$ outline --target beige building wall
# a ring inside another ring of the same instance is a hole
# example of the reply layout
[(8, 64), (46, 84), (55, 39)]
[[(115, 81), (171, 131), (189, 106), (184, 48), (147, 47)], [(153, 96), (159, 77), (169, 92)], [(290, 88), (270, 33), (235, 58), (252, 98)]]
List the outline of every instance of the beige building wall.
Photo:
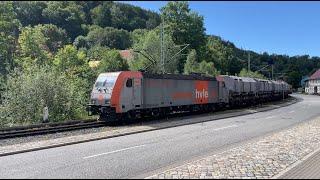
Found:
[(306, 83), (305, 92), (309, 94), (313, 94), (316, 93), (320, 94), (320, 79), (315, 79), (313, 80), (308, 80)]

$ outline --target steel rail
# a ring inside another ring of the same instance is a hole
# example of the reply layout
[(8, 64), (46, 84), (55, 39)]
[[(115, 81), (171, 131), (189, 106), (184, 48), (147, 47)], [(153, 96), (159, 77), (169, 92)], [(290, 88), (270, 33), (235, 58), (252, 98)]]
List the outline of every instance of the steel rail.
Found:
[(44, 127), (34, 128), (19, 130), (13, 130), (5, 132), (0, 132), (0, 140), (3, 139), (13, 138), (25, 136), (40, 135), (54, 133), (67, 131), (83, 129), (88, 128), (102, 127), (106, 124), (104, 122), (96, 121), (94, 122), (81, 122), (83, 123), (65, 125), (50, 127)]

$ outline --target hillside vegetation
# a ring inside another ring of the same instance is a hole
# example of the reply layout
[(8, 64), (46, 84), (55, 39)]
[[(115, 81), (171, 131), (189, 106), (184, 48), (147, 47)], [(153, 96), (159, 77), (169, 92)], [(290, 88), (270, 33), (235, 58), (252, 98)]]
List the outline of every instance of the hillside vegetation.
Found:
[[(42, 119), (42, 110), (45, 105), (49, 107), (49, 121), (61, 121), (86, 117), (85, 106), (88, 101), (91, 88), (98, 74), (102, 72), (126, 70), (145, 70), (155, 73), (159, 73), (161, 69), (160, 54), (160, 41), (161, 21), (164, 20), (165, 73), (190, 73), (195, 72), (202, 73), (212, 76), (219, 74), (239, 75), (270, 78), (270, 67), (265, 68), (264, 71), (254, 72), (274, 61), (275, 79), (282, 78), (297, 88), (301, 78), (320, 67), (319, 57), (311, 57), (305, 55), (290, 57), (286, 55), (262, 54), (237, 48), (233, 43), (224, 40), (217, 36), (206, 34), (202, 15), (191, 10), (187, 2), (170, 2), (160, 10), (160, 14), (127, 4), (112, 2), (97, 1), (47, 2), (38, 1), (24, 2), (0, 2), (0, 126), (10, 126), (20, 124), (40, 123)], [(119, 50), (125, 50), (130, 48), (135, 52), (132, 60), (128, 61), (119, 54)], [(248, 54), (250, 52), (252, 72), (246, 71)], [(89, 67), (89, 61), (100, 61), (99, 65), (93, 69)], [(176, 55), (186, 44), (189, 44), (180, 54)]]

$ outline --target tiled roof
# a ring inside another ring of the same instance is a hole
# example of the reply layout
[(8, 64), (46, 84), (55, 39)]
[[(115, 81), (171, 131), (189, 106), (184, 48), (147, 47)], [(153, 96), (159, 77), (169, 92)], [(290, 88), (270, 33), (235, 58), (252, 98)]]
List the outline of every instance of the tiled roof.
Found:
[(316, 71), (309, 79), (320, 79), (320, 69)]

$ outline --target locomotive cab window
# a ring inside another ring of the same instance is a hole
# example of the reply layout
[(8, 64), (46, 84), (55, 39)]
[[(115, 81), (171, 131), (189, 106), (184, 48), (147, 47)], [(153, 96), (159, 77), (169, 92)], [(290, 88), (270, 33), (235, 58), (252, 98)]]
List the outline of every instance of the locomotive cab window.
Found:
[(133, 81), (130, 77), (126, 82), (126, 87), (132, 87), (133, 83)]
[(97, 80), (95, 84), (95, 87), (98, 88), (105, 88), (112, 89), (114, 87), (117, 77), (115, 76), (110, 76), (100, 75)]

